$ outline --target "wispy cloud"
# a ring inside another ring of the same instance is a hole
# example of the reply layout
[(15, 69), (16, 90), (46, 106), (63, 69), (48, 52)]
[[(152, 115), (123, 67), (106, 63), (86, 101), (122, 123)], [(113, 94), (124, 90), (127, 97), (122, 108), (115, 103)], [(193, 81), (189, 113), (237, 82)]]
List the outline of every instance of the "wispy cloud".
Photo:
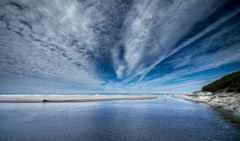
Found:
[[(160, 85), (167, 86), (167, 83), (180, 79), (176, 84), (180, 86), (189, 75), (236, 62), (239, 62), (240, 56), (239, 42), (240, 38), (239, 29), (239, 20), (235, 17), (239, 16), (240, 11), (240, 7), (236, 5), (223, 9), (230, 1), (205, 0), (201, 1), (189, 0), (157, 1), (159, 0), (120, 0), (116, 1), (110, 0), (99, 1), (95, 0), (73, 0), (65, 1), (55, 0), (51, 1), (43, 0), (28, 0), (24, 1), (10, 0), (2, 0), (0, 4), (0, 70), (1, 85), (3, 83), (6, 90), (15, 86), (17, 87), (26, 86), (43, 91), (44, 88), (54, 91), (66, 89), (68, 90), (112, 92), (116, 91), (121, 92), (137, 92)], [(14, 82), (19, 79), (18, 83)]]
[(2, 2), (1, 28), (0, 39), (1, 37), (0, 67), (1, 71), (11, 73), (32, 77), (36, 77), (46, 79), (51, 79), (65, 83), (83, 84), (89, 86), (99, 86), (104, 82), (98, 78), (93, 58), (91, 56), (91, 52), (94, 48), (93, 30), (89, 27), (92, 22), (84, 13), (83, 6), (74, 1), (65, 2), (55, 1), (50, 2), (32, 1), (25, 1), (21, 3), (19, 1), (13, 2)]
[[(176, 70), (161, 77), (151, 80), (141, 82), (139, 86), (150, 85), (154, 84), (155, 83), (162, 83), (167, 82), (173, 80), (179, 79), (182, 77), (190, 75), (194, 73), (203, 71), (208, 70), (213, 68), (217, 68), (224, 65), (236, 62), (240, 62), (240, 56), (239, 51), (240, 53), (239, 43), (240, 37), (239, 35), (235, 35), (237, 31), (232, 31), (237, 28), (235, 26), (231, 26), (223, 29), (209, 37), (197, 43), (190, 46), (184, 51), (183, 52), (178, 54), (169, 62), (171, 67), (175, 68)], [(212, 52), (211, 51), (214, 47), (218, 48), (216, 51)], [(199, 46), (197, 47), (191, 47), (193, 46)], [(223, 36), (226, 35), (228, 36)]]
[[(200, 6), (198, 1), (192, 1), (188, 2), (184, 1), (162, 2), (156, 1), (139, 1), (134, 4), (126, 19), (125, 25), (128, 25), (124, 40), (125, 51), (124, 58), (124, 63), (120, 63), (121, 67), (121, 71), (126, 72), (125, 74), (131, 77), (126, 80), (132, 81), (135, 77), (140, 76), (140, 80), (142, 80), (148, 72), (149, 72), (158, 64), (163, 60), (167, 58), (194, 40), (197, 38), (191, 39), (181, 46), (176, 48), (175, 45), (181, 38), (189, 32), (193, 25), (203, 18), (207, 15), (209, 15), (221, 5), (216, 3), (215, 1), (208, 1), (202, 2)], [(122, 74), (119, 69), (117, 69), (118, 73)], [(115, 56), (116, 62), (120, 62)]]

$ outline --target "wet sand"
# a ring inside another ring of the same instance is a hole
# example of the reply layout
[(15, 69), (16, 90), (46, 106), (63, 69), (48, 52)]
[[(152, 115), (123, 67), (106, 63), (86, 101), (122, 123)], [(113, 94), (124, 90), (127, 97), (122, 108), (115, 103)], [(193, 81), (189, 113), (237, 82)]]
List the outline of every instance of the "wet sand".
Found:
[(240, 98), (240, 93), (233, 92), (231, 93), (226, 93), (226, 89), (223, 91), (215, 92), (215, 93), (199, 91), (194, 92), (190, 94), (182, 95), (174, 95), (171, 97), (183, 99), (196, 102), (201, 102), (206, 103), (212, 106), (223, 109), (236, 119), (236, 120), (240, 122), (240, 102), (239, 104)]
[(158, 97), (159, 96), (147, 95), (142, 96), (134, 95), (126, 95), (110, 96), (106, 96), (101, 95), (97, 96), (23, 96), (25, 97), (8, 96), (0, 97), (0, 103), (42, 103), (44, 99), (47, 100), (46, 103), (57, 102), (90, 102), (99, 101), (118, 100), (144, 100), (157, 99)]

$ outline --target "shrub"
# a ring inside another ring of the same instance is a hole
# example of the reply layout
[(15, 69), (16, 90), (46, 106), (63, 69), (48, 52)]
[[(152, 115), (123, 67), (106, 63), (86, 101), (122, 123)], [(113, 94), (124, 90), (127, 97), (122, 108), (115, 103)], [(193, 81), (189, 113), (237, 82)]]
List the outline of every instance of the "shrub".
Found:
[(227, 91), (228, 92), (232, 92), (236, 90), (236, 91), (240, 92), (240, 71), (236, 72), (235, 72), (231, 74), (225, 76), (218, 80), (217, 80), (214, 82), (203, 87), (202, 90), (205, 91), (215, 92), (215, 91), (227, 88), (228, 87), (229, 87)]

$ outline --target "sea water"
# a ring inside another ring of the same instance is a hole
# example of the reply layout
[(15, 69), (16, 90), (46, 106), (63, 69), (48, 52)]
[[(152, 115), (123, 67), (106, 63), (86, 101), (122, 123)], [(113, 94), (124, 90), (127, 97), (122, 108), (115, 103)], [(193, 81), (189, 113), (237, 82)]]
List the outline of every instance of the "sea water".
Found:
[(239, 123), (229, 116), (214, 108), (204, 105), (170, 97), (171, 96), (162, 96), (157, 99), (149, 100), (126, 100), (104, 101), (94, 102), (72, 103), (0, 103), (0, 140), (57, 140), (94, 140), (98, 141), (105, 140), (170, 140), (240, 140), (240, 130)]
[(26, 97), (55, 97), (53, 96), (60, 97), (68, 97), (85, 96), (91, 96), (95, 97), (102, 96), (129, 96), (134, 95), (139, 96), (150, 95), (163, 96), (169, 95), (171, 94), (166, 94), (152, 93), (148, 93), (150, 94), (146, 93), (79, 93), (81, 94), (75, 93), (71, 94), (67, 93), (63, 93), (59, 94), (60, 93), (52, 94), (54, 93), (48, 94), (32, 94), (34, 93), (26, 94), (16, 94), (12, 93), (14, 94), (9, 93), (3, 94), (5, 93), (1, 93), (0, 96), (0, 98), (5, 97), (19, 97), (17, 98)]

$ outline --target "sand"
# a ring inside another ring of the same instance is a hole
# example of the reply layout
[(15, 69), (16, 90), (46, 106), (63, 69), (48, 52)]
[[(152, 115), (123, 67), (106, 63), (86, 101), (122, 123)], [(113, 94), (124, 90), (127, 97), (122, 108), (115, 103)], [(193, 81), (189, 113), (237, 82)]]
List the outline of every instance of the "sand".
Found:
[(48, 101), (44, 103), (61, 102), (90, 102), (98, 101), (117, 100), (144, 100), (157, 99), (158, 97), (159, 96), (151, 95), (121, 95), (109, 96), (105, 95), (91, 96), (65, 96), (67, 95), (61, 96), (51, 96), (45, 95), (47, 96), (23, 96), (25, 97), (18, 96), (20, 97), (14, 96), (0, 96), (0, 103), (42, 103), (45, 98)]
[(226, 88), (225, 90), (213, 93), (209, 92), (196, 91), (191, 94), (181, 95), (174, 95), (171, 97), (179, 98), (196, 102), (201, 102), (209, 104), (209, 105), (217, 107), (222, 109), (230, 113), (236, 119), (239, 121), (240, 121), (240, 93), (233, 92), (231, 93), (226, 93)]

